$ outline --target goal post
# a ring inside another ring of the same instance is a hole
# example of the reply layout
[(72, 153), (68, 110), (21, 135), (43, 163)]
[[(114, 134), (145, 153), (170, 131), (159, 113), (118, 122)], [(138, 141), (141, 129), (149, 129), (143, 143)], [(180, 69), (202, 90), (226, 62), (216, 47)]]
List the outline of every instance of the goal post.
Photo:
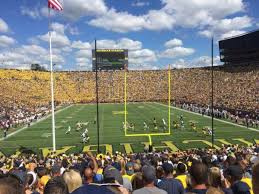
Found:
[(152, 136), (160, 136), (171, 135), (171, 69), (169, 64), (167, 72), (168, 76), (167, 75), (168, 79), (167, 81), (168, 83), (168, 98), (168, 127), (167, 131), (162, 133), (158, 132), (146, 133), (128, 133), (128, 129), (126, 125), (127, 121), (127, 116), (128, 114), (127, 107), (128, 109), (127, 104), (127, 69), (124, 70), (124, 135), (127, 137), (148, 137), (149, 141), (149, 144), (152, 145)]

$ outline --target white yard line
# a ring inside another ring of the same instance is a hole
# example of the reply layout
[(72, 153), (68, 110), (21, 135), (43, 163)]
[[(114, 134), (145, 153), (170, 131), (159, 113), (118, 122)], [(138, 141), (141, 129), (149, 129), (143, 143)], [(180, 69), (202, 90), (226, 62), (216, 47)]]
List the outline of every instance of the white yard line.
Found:
[[(30, 128), (26, 126), (22, 128), (9, 134), (4, 138), (2, 138), (4, 137), (0, 138), (0, 141), (6, 140), (7, 139), (25, 130), (26, 129)], [(44, 120), (45, 120), (51, 116), (51, 114), (48, 115), (40, 119), (35, 122), (31, 123), (30, 127)], [(71, 107), (72, 106), (74, 105), (70, 105), (66, 107), (55, 112), (55, 115), (58, 113), (63, 111)]]
[[(220, 122), (226, 123), (232, 125), (247, 129), (251, 130), (252, 131), (259, 132), (259, 130), (258, 130), (254, 128), (248, 128), (242, 125), (241, 125), (227, 121), (215, 118), (214, 119)], [(197, 115), (202, 116), (201, 114), (194, 112), (186, 110), (172, 106), (169, 107), (171, 108), (182, 111), (193, 114)], [(153, 103), (161, 105), (167, 107), (169, 106), (167, 105), (156, 102)], [(212, 118), (210, 116), (204, 115), (204, 117), (208, 118)]]

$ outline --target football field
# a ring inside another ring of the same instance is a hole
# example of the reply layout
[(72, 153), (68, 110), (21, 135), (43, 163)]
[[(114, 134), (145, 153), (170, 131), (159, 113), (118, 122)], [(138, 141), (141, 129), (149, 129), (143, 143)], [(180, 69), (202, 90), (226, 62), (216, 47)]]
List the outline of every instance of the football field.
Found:
[[(150, 140), (157, 149), (163, 149), (167, 147), (170, 150), (207, 147), (210, 146), (211, 136), (203, 134), (201, 129), (207, 126), (211, 127), (211, 118), (183, 110), (173, 107), (170, 108), (170, 130), (168, 129), (169, 123), (169, 109), (167, 105), (153, 102), (148, 103), (128, 103), (126, 114), (129, 125), (133, 124), (135, 129), (128, 128), (126, 134), (123, 128), (123, 124), (125, 117), (124, 104), (100, 104), (99, 108), (100, 138), (101, 152), (132, 152), (143, 151), (144, 145), (147, 145)], [(78, 104), (65, 107), (56, 112), (56, 137), (57, 149), (66, 148), (67, 153), (74, 153), (89, 150), (96, 150), (97, 138), (96, 115), (96, 104)], [(0, 144), (0, 151), (5, 154), (10, 154), (14, 153), (21, 148), (26, 148), (32, 150), (37, 153), (42, 152), (43, 149), (51, 148), (52, 142), (51, 117), (49, 116), (26, 128), (18, 129), (5, 139), (1, 139)], [(220, 148), (222, 144), (239, 144), (250, 145), (256, 141), (259, 142), (259, 130), (237, 125), (229, 122), (215, 119), (215, 145)], [(90, 141), (83, 145), (81, 135), (86, 127), (89, 131)], [(84, 123), (89, 122), (89, 124), (76, 132), (76, 122)], [(184, 122), (184, 128), (179, 127), (180, 119), (181, 114)], [(71, 134), (65, 134), (69, 125), (71, 128)], [(155, 117), (157, 124), (157, 129), (154, 128), (153, 121)], [(143, 122), (146, 122), (149, 129), (144, 130)], [(196, 131), (191, 127), (191, 123), (195, 123)], [(167, 122), (166, 128), (163, 124), (162, 118)]]

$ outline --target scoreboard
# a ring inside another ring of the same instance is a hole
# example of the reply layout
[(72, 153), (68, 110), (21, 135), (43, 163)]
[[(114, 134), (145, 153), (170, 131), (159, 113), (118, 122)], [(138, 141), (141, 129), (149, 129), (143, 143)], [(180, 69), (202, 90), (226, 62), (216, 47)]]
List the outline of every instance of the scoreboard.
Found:
[(126, 49), (97, 49), (95, 53), (95, 50), (92, 50), (92, 70), (95, 71), (96, 69), (96, 62), (97, 64), (97, 70), (122, 70), (126, 68), (124, 67), (128, 67), (128, 50)]

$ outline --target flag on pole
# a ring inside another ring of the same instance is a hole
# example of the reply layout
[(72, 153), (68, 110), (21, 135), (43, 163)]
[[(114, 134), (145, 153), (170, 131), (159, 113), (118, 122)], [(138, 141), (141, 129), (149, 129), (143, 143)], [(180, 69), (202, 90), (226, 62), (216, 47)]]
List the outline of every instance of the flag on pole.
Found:
[(48, 7), (50, 8), (58, 11), (62, 11), (63, 9), (62, 5), (61, 4), (58, 0), (48, 0)]

